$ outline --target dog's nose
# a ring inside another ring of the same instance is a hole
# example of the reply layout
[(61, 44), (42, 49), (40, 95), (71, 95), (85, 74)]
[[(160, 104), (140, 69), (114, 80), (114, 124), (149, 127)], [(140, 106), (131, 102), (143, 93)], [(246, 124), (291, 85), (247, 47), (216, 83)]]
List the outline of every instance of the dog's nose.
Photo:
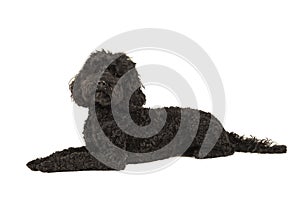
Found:
[(104, 88), (104, 87), (108, 86), (107, 85), (105, 81), (99, 81), (98, 84), (99, 86)]

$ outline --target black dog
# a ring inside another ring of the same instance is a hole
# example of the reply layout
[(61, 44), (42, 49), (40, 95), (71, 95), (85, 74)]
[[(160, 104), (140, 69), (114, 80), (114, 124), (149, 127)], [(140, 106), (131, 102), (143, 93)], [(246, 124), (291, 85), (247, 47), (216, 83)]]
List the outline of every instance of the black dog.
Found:
[(89, 115), (84, 126), (84, 137), (87, 147), (71, 148), (55, 153), (47, 157), (31, 161), (27, 165), (30, 169), (48, 172), (90, 170), (123, 170), (127, 164), (143, 163), (178, 156), (201, 158), (211, 158), (231, 155), (235, 152), (270, 153), (286, 153), (286, 145), (273, 145), (270, 140), (259, 140), (255, 138), (247, 138), (226, 131), (215, 117), (209, 113), (194, 109), (173, 107), (153, 109), (142, 107), (147, 100), (141, 89), (143, 87), (133, 62), (123, 53), (114, 54), (103, 51), (97, 51), (92, 54), (70, 85), (72, 96), (77, 105), (89, 108)]

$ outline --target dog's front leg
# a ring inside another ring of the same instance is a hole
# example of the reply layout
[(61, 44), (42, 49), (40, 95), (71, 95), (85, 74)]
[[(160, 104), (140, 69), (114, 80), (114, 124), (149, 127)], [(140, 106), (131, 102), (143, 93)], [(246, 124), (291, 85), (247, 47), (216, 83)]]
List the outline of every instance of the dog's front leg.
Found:
[(85, 147), (79, 147), (75, 148), (72, 148), (66, 149), (62, 151), (58, 151), (44, 158), (39, 158), (29, 162), (27, 165), (30, 169), (34, 171), (49, 172), (53, 172), (74, 171), (97, 170), (101, 170), (105, 171), (110, 170), (116, 170), (111, 168), (110, 168), (105, 165), (92, 156)]

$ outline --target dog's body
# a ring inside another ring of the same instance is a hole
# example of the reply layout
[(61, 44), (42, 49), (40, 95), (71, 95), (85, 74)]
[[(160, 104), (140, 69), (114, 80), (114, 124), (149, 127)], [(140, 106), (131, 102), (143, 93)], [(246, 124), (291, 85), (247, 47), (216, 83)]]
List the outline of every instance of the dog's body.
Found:
[[(143, 163), (178, 156), (201, 158), (211, 158), (231, 155), (236, 151), (262, 153), (286, 153), (286, 145), (274, 145), (268, 140), (258, 140), (254, 138), (245, 138), (226, 131), (215, 117), (209, 113), (194, 109), (173, 107), (152, 109), (143, 107), (146, 101), (145, 96), (141, 90), (142, 86), (133, 62), (124, 54), (113, 54), (102, 51), (97, 51), (88, 59), (83, 68), (70, 85), (73, 98), (78, 105), (89, 108), (89, 115), (84, 127), (84, 137), (87, 147), (73, 148), (55, 153), (45, 158), (35, 160), (28, 163), (29, 168), (46, 172), (87, 170), (110, 170), (114, 169), (121, 170), (128, 164)], [(129, 71), (129, 77), (121, 86), (117, 86), (118, 81)], [(142, 136), (152, 131), (146, 127), (157, 129), (156, 134), (146, 137)], [(131, 130), (145, 130), (136, 136), (128, 134)], [(118, 99), (117, 103), (113, 104), (112, 97)], [(164, 121), (163, 127), (159, 127), (159, 121)], [(129, 99), (128, 94), (132, 94)]]

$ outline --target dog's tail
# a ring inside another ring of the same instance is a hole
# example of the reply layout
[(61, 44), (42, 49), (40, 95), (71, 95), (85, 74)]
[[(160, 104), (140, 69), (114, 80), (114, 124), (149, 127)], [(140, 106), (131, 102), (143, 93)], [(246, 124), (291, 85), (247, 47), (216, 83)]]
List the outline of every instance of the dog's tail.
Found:
[(232, 143), (235, 151), (238, 152), (242, 152), (261, 153), (286, 153), (288, 148), (284, 145), (275, 145), (272, 140), (268, 139), (258, 139), (252, 136), (250, 138), (242, 136), (239, 136), (238, 134), (231, 132), (232, 133), (228, 133), (230, 142)]

